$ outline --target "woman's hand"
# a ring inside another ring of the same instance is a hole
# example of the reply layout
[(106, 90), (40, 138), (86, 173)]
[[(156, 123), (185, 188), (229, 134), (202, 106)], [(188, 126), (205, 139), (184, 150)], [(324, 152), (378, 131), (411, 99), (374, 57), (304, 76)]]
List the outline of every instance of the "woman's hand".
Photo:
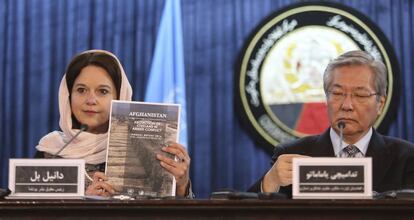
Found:
[(160, 165), (168, 171), (175, 177), (176, 181), (176, 192), (177, 196), (186, 196), (186, 192), (189, 182), (189, 169), (191, 160), (186, 150), (182, 145), (177, 143), (174, 143), (162, 148), (163, 151), (175, 155), (177, 160), (172, 159), (168, 157), (158, 154), (156, 156), (159, 161), (160, 159)]
[(107, 178), (105, 174), (101, 172), (95, 172), (93, 176), (93, 182), (88, 186), (86, 191), (85, 193), (86, 195), (99, 196), (103, 196), (108, 197), (115, 193), (115, 192), (112, 186), (106, 182), (108, 178)]

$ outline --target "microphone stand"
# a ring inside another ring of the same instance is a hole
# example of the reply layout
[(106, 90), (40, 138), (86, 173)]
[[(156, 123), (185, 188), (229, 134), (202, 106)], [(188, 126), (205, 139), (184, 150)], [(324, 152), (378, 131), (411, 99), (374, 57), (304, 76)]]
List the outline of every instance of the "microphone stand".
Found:
[[(340, 137), (340, 141), (339, 145), (341, 151), (343, 147), (343, 129), (344, 129), (346, 125), (345, 124), (343, 121), (340, 121), (337, 126), (338, 126), (340, 134), (339, 133)], [(339, 154), (338, 155), (339, 157)]]
[(80, 126), (80, 130), (66, 143), (55, 153), (53, 155), (51, 158), (54, 159), (58, 156), (60, 152), (64, 150), (80, 133), (87, 130), (88, 128), (89, 127), (85, 124), (83, 124)]

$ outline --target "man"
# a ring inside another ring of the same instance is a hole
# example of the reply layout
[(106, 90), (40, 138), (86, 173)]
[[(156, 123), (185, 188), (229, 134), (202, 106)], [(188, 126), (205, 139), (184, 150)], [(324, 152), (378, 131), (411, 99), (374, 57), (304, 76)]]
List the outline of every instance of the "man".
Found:
[[(292, 172), (292, 158), (299, 157), (372, 157), (373, 177), (373, 190), (377, 192), (407, 188), (414, 188), (414, 145), (401, 139), (384, 136), (376, 132), (373, 125), (377, 118), (382, 112), (386, 98), (387, 78), (387, 71), (385, 66), (382, 62), (375, 60), (367, 53), (360, 51), (351, 51), (340, 56), (329, 64), (324, 73), (324, 89), (327, 99), (328, 116), (331, 127), (321, 135), (305, 137), (295, 141), (277, 146), (272, 157), (273, 165), (269, 171), (248, 190), (254, 192), (280, 192), (291, 196)], [(344, 124), (342, 145), (340, 144), (339, 129), (338, 124)]]

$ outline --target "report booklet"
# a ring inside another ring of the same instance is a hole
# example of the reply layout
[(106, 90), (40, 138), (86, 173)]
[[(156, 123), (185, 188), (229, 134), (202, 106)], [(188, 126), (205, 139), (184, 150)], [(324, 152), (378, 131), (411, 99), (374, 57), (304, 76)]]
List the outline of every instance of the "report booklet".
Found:
[(114, 100), (111, 107), (108, 144), (107, 153), (106, 174), (109, 180), (108, 181), (114, 188), (118, 195), (123, 195), (133, 197), (164, 197), (175, 196), (175, 177), (167, 171), (160, 165), (160, 161), (156, 159), (156, 154), (162, 154), (174, 158), (174, 156), (161, 150), (161, 148), (173, 142), (178, 142), (178, 138), (180, 110), (180, 105), (176, 104), (170, 104), (152, 103)]

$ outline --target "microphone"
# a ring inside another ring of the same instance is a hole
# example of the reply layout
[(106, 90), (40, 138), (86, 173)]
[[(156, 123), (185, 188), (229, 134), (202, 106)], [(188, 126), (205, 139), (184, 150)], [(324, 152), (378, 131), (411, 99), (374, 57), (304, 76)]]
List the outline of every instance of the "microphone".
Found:
[(88, 129), (88, 125), (86, 124), (81, 124), (80, 127), (79, 131), (67, 142), (55, 153), (53, 155), (51, 158), (54, 159), (58, 156), (60, 152), (64, 150), (80, 133), (84, 131), (87, 131)]
[(339, 121), (341, 122), (338, 122), (337, 126), (338, 126), (340, 134), (340, 145), (339, 143), (340, 149), (342, 149), (343, 139), (343, 129), (344, 129), (346, 125), (343, 121)]

